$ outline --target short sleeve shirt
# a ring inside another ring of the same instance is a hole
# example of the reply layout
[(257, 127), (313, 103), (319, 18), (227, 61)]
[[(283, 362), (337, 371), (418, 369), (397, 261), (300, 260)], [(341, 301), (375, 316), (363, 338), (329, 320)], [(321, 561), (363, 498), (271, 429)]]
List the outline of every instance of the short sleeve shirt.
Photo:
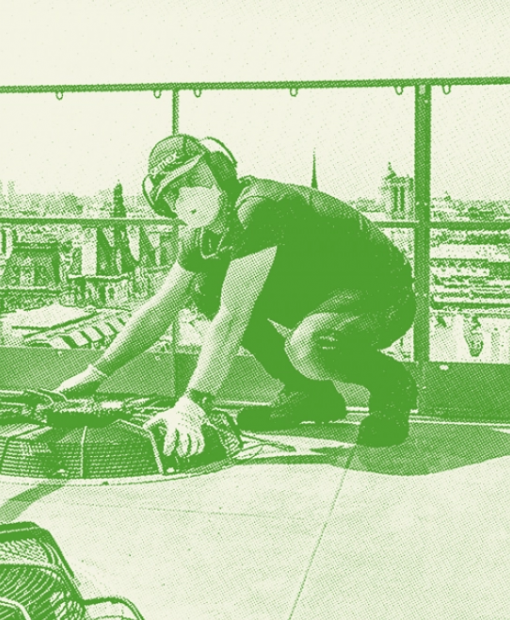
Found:
[(376, 289), (395, 286), (404, 281), (409, 268), (403, 255), (379, 228), (354, 208), (315, 189), (251, 177), (242, 180), (243, 187), (235, 206), (233, 223), (225, 241), (225, 249), (216, 257), (206, 258), (210, 245), (213, 249), (219, 238), (204, 230), (185, 231), (180, 239), (178, 261), (181, 266), (190, 271), (203, 274), (216, 282), (219, 292), (230, 261), (277, 246), (276, 257), (256, 306), (270, 318), (283, 324), (293, 324), (325, 300), (332, 292), (341, 288)]

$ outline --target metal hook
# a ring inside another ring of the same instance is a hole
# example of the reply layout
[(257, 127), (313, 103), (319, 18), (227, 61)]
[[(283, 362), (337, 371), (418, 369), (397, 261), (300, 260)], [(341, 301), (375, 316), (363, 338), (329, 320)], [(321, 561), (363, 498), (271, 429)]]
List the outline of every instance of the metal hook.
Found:
[(198, 88), (193, 90), (195, 97), (200, 98), (202, 94), (202, 90)]
[(442, 90), (445, 95), (449, 95), (450, 94), (452, 89), (451, 85), (443, 85), (442, 88)]
[(58, 91), (55, 93), (56, 99), (60, 101), (62, 100), (64, 95), (63, 91)]
[(293, 87), (291, 88), (290, 89), (290, 94), (292, 97), (296, 97), (298, 95), (298, 91), (299, 92), (297, 87)]
[(404, 91), (404, 87), (400, 85), (394, 86), (396, 94), (400, 96), (402, 95)]
[(153, 91), (153, 95), (156, 99), (160, 99), (162, 95), (162, 91), (160, 90), (155, 90)]

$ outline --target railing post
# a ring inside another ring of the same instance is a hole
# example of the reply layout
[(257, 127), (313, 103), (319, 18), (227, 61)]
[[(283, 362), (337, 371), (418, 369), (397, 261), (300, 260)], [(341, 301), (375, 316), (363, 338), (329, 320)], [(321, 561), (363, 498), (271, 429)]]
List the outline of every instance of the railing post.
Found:
[(179, 90), (176, 89), (172, 91), (172, 134), (174, 135), (179, 133)]
[(424, 383), (424, 367), (430, 356), (430, 264), (431, 164), (431, 101), (432, 89), (430, 85), (416, 85), (415, 90), (415, 168), (414, 172), (415, 182), (415, 208), (417, 223), (415, 230), (414, 249), (415, 287), (417, 297), (417, 311), (414, 326), (414, 360), (418, 363), (420, 396), (426, 387)]
[[(179, 384), (177, 357), (178, 347), (179, 323), (179, 313), (178, 313), (172, 325), (171, 353), (173, 360), (173, 369), (174, 373), (173, 380), (173, 387), (174, 397), (178, 396), (176, 392)], [(175, 88), (172, 92), (172, 135), (179, 134), (179, 90)], [(178, 226), (176, 230), (177, 235), (179, 233)]]

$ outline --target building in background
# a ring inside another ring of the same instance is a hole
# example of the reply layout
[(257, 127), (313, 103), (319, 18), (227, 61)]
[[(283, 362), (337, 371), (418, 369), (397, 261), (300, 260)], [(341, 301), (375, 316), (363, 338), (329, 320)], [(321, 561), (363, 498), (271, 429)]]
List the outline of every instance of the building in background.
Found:
[(0, 279), (0, 312), (10, 312), (19, 309), (29, 309), (48, 305), (59, 299), (62, 288), (62, 284), (66, 277), (66, 263), (61, 255), (61, 248), (59, 242), (55, 239), (47, 236), (35, 234), (30, 237), (25, 235), (22, 241), (14, 237), (4, 244), (5, 232), (1, 231), (0, 244), (7, 251), (10, 242), (10, 247)]
[(414, 180), (408, 176), (398, 176), (389, 163), (388, 165), (388, 173), (383, 179), (380, 191), (383, 210), (389, 219), (415, 220), (415, 215)]
[(16, 190), (15, 183), (13, 180), (9, 180), (7, 184), (7, 202), (10, 207), (11, 207), (15, 204), (16, 200)]
[[(167, 229), (156, 226), (130, 225), (120, 182), (111, 193), (114, 204), (109, 206), (109, 212), (99, 215), (125, 219), (126, 225), (86, 227), (80, 225), (38, 224), (15, 226), (8, 224), (0, 225), (0, 313), (36, 308), (51, 304), (57, 300), (66, 305), (78, 307), (93, 306), (97, 308), (132, 308), (155, 293), (177, 256), (178, 232), (174, 227)], [(50, 210), (57, 214), (64, 203), (56, 201)], [(105, 190), (103, 198), (107, 199), (109, 193)]]
[(112, 228), (92, 228), (83, 230), (80, 243), (75, 245), (74, 252), (76, 267), (70, 275), (66, 303), (79, 306), (91, 305), (97, 308), (127, 306), (150, 297), (155, 293), (174, 261), (177, 253), (177, 239), (175, 234), (147, 233), (140, 225), (127, 228), (125, 236), (119, 237)]
[[(24, 346), (81, 347), (104, 348), (121, 328), (124, 320), (157, 291), (176, 258), (178, 249), (178, 230), (168, 221), (162, 226), (134, 223), (133, 217), (154, 217), (142, 196), (124, 196), (121, 184), (85, 197), (56, 193), (43, 195), (18, 193), (13, 181), (0, 182), (0, 213), (18, 217), (27, 215), (102, 218), (116, 217), (117, 224), (100, 222), (60, 224), (41, 221), (36, 224), (0, 224), (0, 312), (8, 323), (18, 310), (28, 312), (46, 309), (62, 320), (47, 326), (36, 322), (36, 314), (31, 315), (32, 326), (16, 327), (17, 341)], [(431, 237), (431, 351), (434, 359), (508, 363), (510, 356), (510, 237), (506, 231), (467, 231), (437, 230)], [(390, 165), (382, 180), (379, 198), (361, 197), (350, 203), (372, 220), (414, 219), (414, 181), (408, 176), (398, 176)], [(500, 219), (510, 217), (510, 201), (457, 200), (447, 194), (432, 200), (431, 219), (449, 220)], [(182, 311), (179, 318), (178, 343), (185, 347), (199, 347), (207, 323)], [(383, 228), (383, 232), (412, 260), (414, 252), (413, 231), (409, 228)], [(412, 336), (411, 332), (392, 346), (390, 353), (402, 359), (410, 359), (412, 354)], [(154, 346), (154, 350), (171, 350), (173, 334), (170, 329)], [(312, 157), (311, 186), (318, 187), (316, 152)], [(59, 306), (77, 313), (69, 324)], [(103, 321), (109, 311), (119, 321)]]
[(433, 198), (431, 206), (431, 218), (434, 220), (440, 220), (444, 221), (453, 220), (469, 220), (468, 216), (463, 213), (462, 208), (462, 202), (455, 200), (455, 202), (447, 191), (442, 198)]

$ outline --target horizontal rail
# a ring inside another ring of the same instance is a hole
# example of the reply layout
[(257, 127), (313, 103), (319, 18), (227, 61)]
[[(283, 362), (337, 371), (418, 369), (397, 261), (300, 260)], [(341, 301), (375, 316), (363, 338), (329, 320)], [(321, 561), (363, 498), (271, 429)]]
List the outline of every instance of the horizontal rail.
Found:
[[(49, 224), (62, 225), (78, 225), (84, 227), (141, 225), (173, 227), (177, 225), (170, 220), (163, 218), (112, 218), (54, 217), (32, 216), (19, 217), (13, 216), (0, 216), (0, 224), (25, 225)], [(434, 221), (420, 225), (425, 228), (436, 229), (465, 230), (489, 230), (493, 231), (510, 230), (510, 221), (453, 221)], [(410, 220), (370, 220), (376, 225), (382, 228), (412, 229), (417, 228), (419, 222)]]
[(418, 223), (417, 221), (407, 220), (377, 220), (375, 221), (371, 220), (373, 223), (382, 228), (406, 228), (413, 229), (417, 227)]
[(118, 217), (104, 218), (100, 218), (46, 217), (38, 216), (30, 217), (0, 216), (0, 224), (27, 225), (43, 224), (78, 225), (84, 227), (115, 226), (136, 225), (151, 225), (171, 227), (176, 227), (175, 223), (168, 219), (162, 218), (122, 218)]
[(462, 230), (490, 230), (494, 231), (505, 230), (510, 230), (510, 219), (506, 221), (460, 221), (451, 220), (453, 221), (435, 221), (430, 223), (430, 228), (437, 229)]
[(0, 94), (62, 93), (108, 92), (179, 91), (191, 90), (195, 91), (212, 90), (264, 90), (287, 89), (327, 89), (350, 88), (405, 87), (413, 87), (419, 85), (442, 86), (453, 86), (510, 85), (510, 76), (495, 76), (493, 77), (466, 77), (404, 78), (337, 80), (302, 80), (268, 81), (203, 82), (178, 82), (107, 84), (64, 84), (42, 85), (8, 85), (0, 86)]

